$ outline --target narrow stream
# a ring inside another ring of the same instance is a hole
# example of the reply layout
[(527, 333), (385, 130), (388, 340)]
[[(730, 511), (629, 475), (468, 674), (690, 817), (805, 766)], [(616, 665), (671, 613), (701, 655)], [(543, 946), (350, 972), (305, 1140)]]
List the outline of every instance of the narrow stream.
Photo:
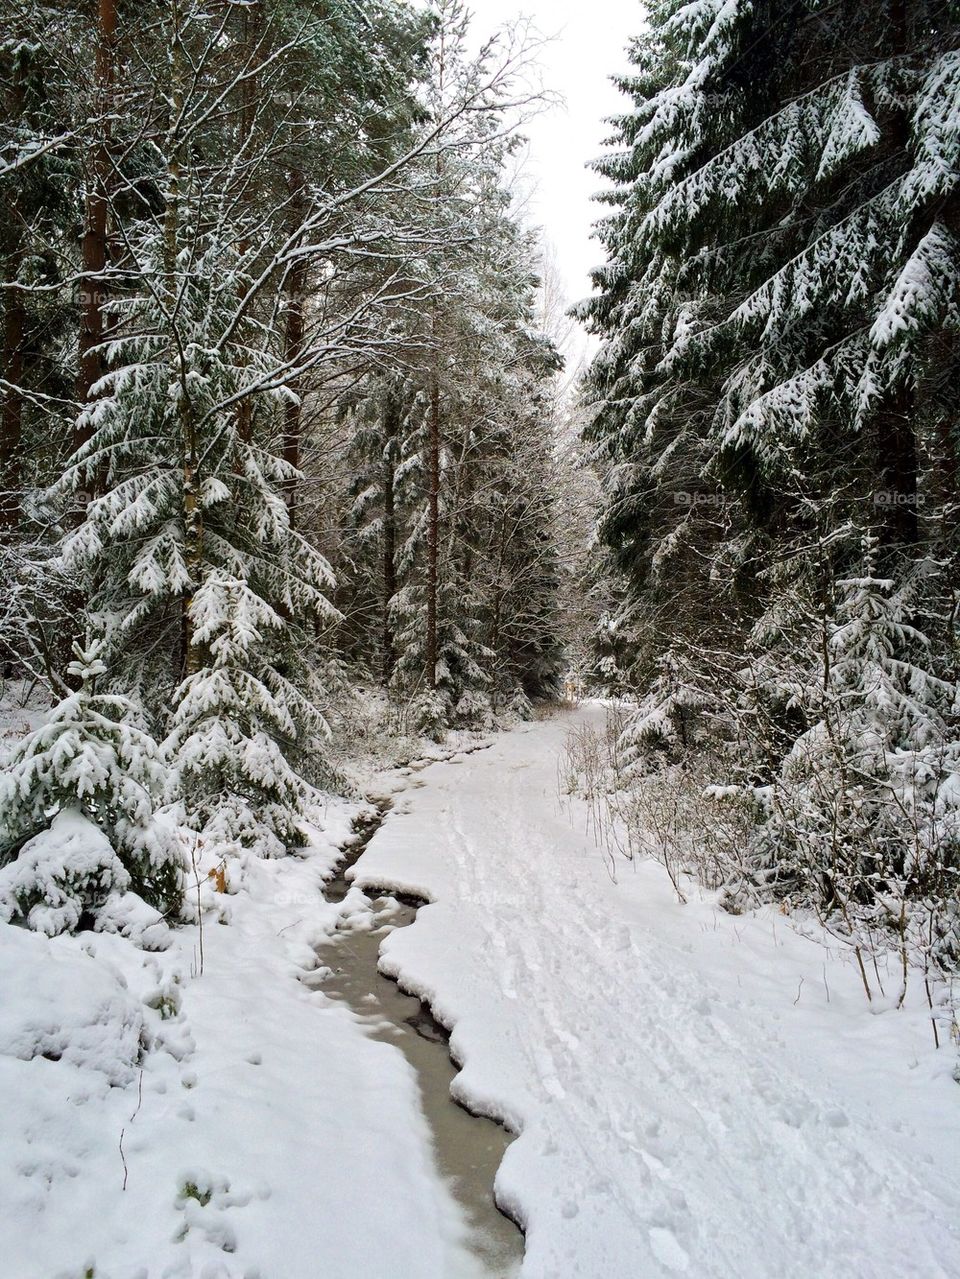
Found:
[[(366, 1026), (368, 1035), (400, 1049), (417, 1072), (423, 1109), (432, 1133), (437, 1167), (463, 1212), (470, 1230), (464, 1242), (476, 1264), (471, 1265), (471, 1274), (479, 1273), (491, 1279), (510, 1279), (518, 1273), (523, 1254), (523, 1237), (517, 1226), (497, 1209), (493, 1195), (494, 1176), (513, 1135), (489, 1119), (474, 1116), (453, 1100), (449, 1089), (456, 1072), (448, 1051), (449, 1034), (419, 999), (407, 995), (378, 969), (380, 944), (389, 931), (412, 924), (422, 901), (386, 893), (370, 898), (371, 929), (344, 928), (318, 951), (326, 969), (321, 969), (316, 984), (328, 997), (345, 1001)], [(375, 814), (354, 824), (356, 836), (334, 878), (327, 883), (324, 896), (331, 902), (343, 901), (350, 887), (346, 877), (389, 812), (391, 800), (380, 800)]]

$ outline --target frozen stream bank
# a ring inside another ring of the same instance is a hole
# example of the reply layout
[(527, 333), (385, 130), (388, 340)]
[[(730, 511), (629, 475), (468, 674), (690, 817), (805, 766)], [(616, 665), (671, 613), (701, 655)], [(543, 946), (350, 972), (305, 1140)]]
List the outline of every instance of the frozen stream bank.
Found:
[[(371, 1038), (394, 1045), (414, 1069), (420, 1089), (422, 1107), (432, 1135), (437, 1169), (463, 1213), (468, 1227), (463, 1240), (464, 1257), (451, 1259), (450, 1279), (506, 1279), (518, 1273), (523, 1253), (523, 1237), (517, 1226), (497, 1209), (493, 1196), (494, 1178), (513, 1135), (494, 1122), (471, 1114), (451, 1098), (450, 1086), (458, 1070), (450, 1060), (448, 1033), (419, 999), (408, 995), (378, 970), (379, 947), (388, 934), (413, 923), (422, 901), (409, 895), (379, 894), (373, 888), (364, 893), (355, 889), (334, 939), (318, 949), (322, 967), (306, 982), (350, 1006)], [(390, 812), (390, 801), (382, 800), (375, 814), (357, 824), (357, 838), (324, 892), (328, 902), (345, 902), (350, 892), (349, 873)]]

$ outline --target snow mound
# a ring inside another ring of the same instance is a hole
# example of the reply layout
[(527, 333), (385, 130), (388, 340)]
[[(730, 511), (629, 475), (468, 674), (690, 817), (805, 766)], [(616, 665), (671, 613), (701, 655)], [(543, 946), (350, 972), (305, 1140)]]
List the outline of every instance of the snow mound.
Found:
[(19, 927), (0, 925), (0, 972), (3, 978), (0, 999), (0, 1055), (26, 1060), (40, 1057), (103, 1073), (111, 1085), (124, 1085), (132, 1081), (140, 1052), (143, 1012), (139, 1003), (127, 992), (122, 978), (112, 968), (73, 948), (66, 939), (52, 940)]
[(152, 907), (133, 891), (112, 893), (99, 910), (95, 927), (96, 932), (118, 933), (134, 942), (144, 950), (157, 951), (168, 949), (172, 942), (172, 934), (161, 913)]

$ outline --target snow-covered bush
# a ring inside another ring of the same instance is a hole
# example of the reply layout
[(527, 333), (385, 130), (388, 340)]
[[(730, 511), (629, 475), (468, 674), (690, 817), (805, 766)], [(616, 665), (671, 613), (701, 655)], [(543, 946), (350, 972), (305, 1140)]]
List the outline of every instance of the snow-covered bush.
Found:
[(576, 794), (589, 805), (594, 836), (614, 871), (619, 858), (654, 858), (665, 867), (679, 896), (683, 899), (682, 875), (690, 874), (713, 889), (725, 888), (727, 904), (736, 910), (744, 891), (754, 886), (748, 853), (760, 818), (760, 807), (750, 788), (711, 785), (719, 760), (706, 755), (678, 764), (669, 763), (663, 754), (638, 756), (630, 730), (636, 719), (644, 720), (645, 712), (613, 708), (602, 731), (585, 724), (568, 732), (558, 780), (561, 794)]
[[(158, 748), (130, 698), (97, 691), (97, 680), (107, 672), (96, 641), (84, 650), (77, 646), (67, 674), (81, 683), (78, 690), (61, 699), (44, 724), (16, 745), (0, 778), (0, 855), (20, 857), (6, 870), (7, 906), (23, 914), (20, 903), (29, 901), (28, 912), (38, 909), (44, 885), (50, 886), (52, 908), (66, 910), (63, 927), (76, 927), (65, 898), (91, 906), (104, 899), (110, 889), (132, 889), (150, 904), (165, 912), (177, 907), (181, 884), (181, 861), (170, 831), (154, 818), (154, 802), (161, 795), (166, 776)], [(73, 835), (65, 844), (63, 867), (56, 869), (56, 845), (60, 833)], [(90, 826), (102, 832), (103, 842), (90, 841)]]
[(867, 537), (863, 575), (839, 581), (836, 616), (826, 624), (824, 668), (809, 703), (810, 726), (795, 740), (766, 796), (770, 814), (757, 845), (762, 861), (778, 865), (778, 875), (795, 895), (817, 903), (854, 940), (861, 927), (896, 928), (903, 946), (919, 944), (920, 932), (951, 963), (960, 957), (960, 936), (948, 919), (960, 882), (960, 747), (951, 728), (960, 707), (960, 691), (948, 671), (939, 669), (923, 629), (925, 578), (922, 563), (902, 581), (879, 577), (874, 570), (875, 542)]
[(524, 722), (530, 721), (534, 716), (533, 706), (522, 687), (517, 686), (509, 698), (507, 704), (507, 710), (509, 714)]
[(0, 917), (22, 919), (30, 928), (50, 936), (76, 930), (84, 918), (94, 919), (112, 893), (127, 891), (131, 878), (101, 829), (75, 809), (64, 809), (55, 817), (49, 829), (26, 841), (15, 861), (0, 869)]
[(775, 622), (786, 630), (778, 648), (731, 661), (712, 690), (700, 691), (678, 667), (655, 682), (619, 736), (621, 767), (609, 767), (605, 785), (619, 800), (628, 832), (636, 829), (660, 857), (724, 889), (731, 904), (773, 896), (787, 905), (811, 907), (859, 954), (890, 943), (943, 969), (955, 967), (960, 955), (957, 902), (960, 879), (960, 746), (954, 733), (960, 698), (954, 673), (925, 631), (938, 617), (937, 567), (919, 561), (892, 578), (877, 573), (877, 539), (866, 533), (857, 566), (861, 572), (838, 580), (828, 609), (797, 592), (788, 618), (783, 609)]
[(160, 951), (168, 948), (172, 940), (170, 929), (160, 912), (146, 903), (141, 897), (130, 891), (113, 891), (97, 910), (95, 932), (115, 933), (127, 938), (143, 949)]
[(447, 700), (439, 690), (431, 690), (419, 694), (410, 705), (410, 720), (415, 732), (438, 742), (443, 741), (448, 725), (449, 706)]
[(620, 743), (626, 763), (638, 774), (656, 770), (662, 763), (675, 761), (704, 739), (703, 712), (706, 707), (706, 698), (685, 679), (681, 668), (674, 655), (668, 652), (657, 662), (657, 673), (636, 711), (628, 720), (621, 735)]
[(477, 731), (487, 730), (493, 727), (494, 719), (490, 697), (484, 692), (469, 688), (460, 697), (454, 710), (454, 723), (459, 727)]

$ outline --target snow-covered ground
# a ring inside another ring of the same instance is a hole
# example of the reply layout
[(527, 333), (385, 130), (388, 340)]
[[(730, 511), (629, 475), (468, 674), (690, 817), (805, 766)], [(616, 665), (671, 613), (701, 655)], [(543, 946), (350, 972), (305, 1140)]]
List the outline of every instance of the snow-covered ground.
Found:
[(440, 1019), (454, 1027), (451, 1047), (464, 1066), (455, 1087), (472, 1106), (501, 1116), (522, 1135), (509, 1149), (498, 1178), (497, 1195), (527, 1226), (526, 1279), (652, 1279), (656, 1276), (926, 1279), (960, 1275), (960, 1090), (951, 1077), (957, 1054), (950, 1044), (935, 1053), (919, 981), (904, 1011), (870, 1011), (853, 963), (794, 931), (776, 910), (731, 918), (700, 893), (681, 906), (658, 864), (622, 865), (613, 884), (576, 805), (560, 804), (556, 760), (570, 725), (605, 713), (593, 706), (500, 736), (490, 750), (424, 771), (357, 864), (358, 883), (387, 884), (430, 898), (413, 926), (386, 939), (381, 966), (429, 1000)]
[(395, 1048), (367, 1037), (349, 1010), (298, 980), (317, 967), (316, 947), (334, 928), (340, 908), (322, 901), (321, 885), (350, 829), (351, 808), (333, 803), (307, 857), (248, 862), (238, 892), (220, 895), (207, 883), (201, 977), (198, 927), (176, 929), (166, 950), (146, 953), (121, 936), (88, 933), (51, 939), (0, 923), (0, 1231), (4, 1279), (387, 1279), (456, 1273), (461, 1266), (464, 1220), (435, 1167), (414, 1073)]
[[(679, 906), (660, 867), (622, 865), (613, 884), (576, 804), (558, 800), (556, 757), (571, 724), (603, 714), (590, 707), (499, 735), (490, 748), (378, 780), (396, 793), (394, 808), (357, 865), (357, 884), (392, 885), (431, 899), (412, 926), (387, 937), (381, 966), (424, 995), (453, 1030), (458, 1095), (519, 1131), (499, 1173), (497, 1194), (527, 1226), (526, 1279), (655, 1279), (659, 1275), (895, 1279), (960, 1275), (960, 1102), (950, 1045), (935, 1054), (918, 987), (904, 1012), (867, 1010), (853, 965), (798, 934), (774, 911), (733, 919), (700, 895)], [(0, 1273), (13, 1279), (473, 1279), (477, 1266), (463, 1245), (464, 1219), (436, 1167), (412, 1069), (393, 1045), (371, 1039), (351, 1011), (303, 981), (339, 916), (362, 906), (358, 887), (338, 906), (320, 894), (357, 806), (332, 801), (308, 856), (247, 863), (222, 894), (206, 882), (201, 976), (198, 927), (174, 930), (165, 949), (146, 952), (116, 933), (47, 938), (0, 924), (0, 1228), (5, 1248)]]

